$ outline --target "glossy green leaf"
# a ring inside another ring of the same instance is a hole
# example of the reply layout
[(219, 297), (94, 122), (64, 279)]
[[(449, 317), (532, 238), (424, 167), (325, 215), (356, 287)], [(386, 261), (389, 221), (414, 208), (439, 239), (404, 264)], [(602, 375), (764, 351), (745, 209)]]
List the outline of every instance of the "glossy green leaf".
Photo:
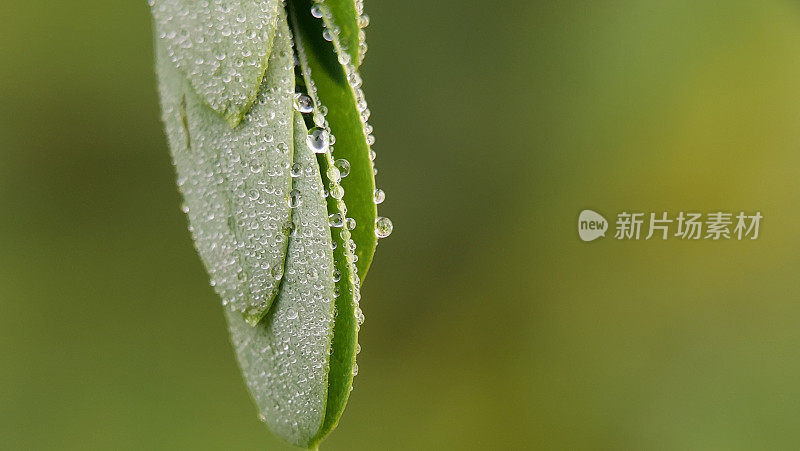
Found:
[(367, 24), (368, 19), (363, 14), (363, 0), (315, 0), (312, 15), (320, 16), (323, 20), (324, 27), (340, 58), (345, 63), (351, 63), (357, 68), (360, 64), (366, 51), (366, 45), (364, 41), (364, 34), (361, 28)]
[(158, 70), (166, 129), (195, 244), (211, 278), (211, 283), (228, 309), (243, 313), (251, 324), (255, 324), (269, 308), (277, 292), (282, 277), (291, 220), (288, 202), (291, 188), (290, 166), (292, 161), (291, 132), (294, 68), (289, 31), (283, 15), (280, 29), (275, 38), (276, 45), (256, 103), (238, 126), (233, 129), (198, 97), (166, 55), (167, 51), (158, 41)]
[(293, 187), (297, 194), (293, 218), (294, 228), (290, 236), (284, 280), (273, 307), (261, 323), (254, 328), (245, 323), (239, 314), (228, 311), (227, 315), (233, 344), (249, 390), (261, 413), (261, 417), (275, 434), (295, 445), (309, 447), (315, 444), (325, 416), (328, 396), (328, 375), (334, 311), (333, 252), (321, 177), (315, 157), (306, 145), (307, 132), (300, 114), (296, 112), (294, 150), (295, 177)]
[(275, 32), (278, 13), (281, 8), (281, 0), (234, 0), (222, 2), (216, 1), (179, 0), (150, 0), (157, 36), (164, 44), (167, 56), (185, 75), (200, 98), (226, 119), (231, 126), (238, 125), (254, 101), (266, 70)]
[(360, 78), (353, 65), (340, 65), (332, 44), (323, 38), (323, 21), (311, 15), (311, 0), (296, 0), (291, 2), (291, 22), (295, 36), (295, 43), (303, 69), (309, 94), (327, 110), (325, 118), (335, 140), (333, 155), (335, 160), (345, 160), (349, 165), (349, 174), (341, 180), (348, 217), (353, 218), (356, 224), (351, 233), (356, 246), (357, 265), (359, 278), (363, 281), (371, 263), (376, 244), (375, 225), (377, 210), (374, 200), (375, 185), (373, 164), (370, 155), (369, 135), (366, 122), (368, 111), (360, 86)]

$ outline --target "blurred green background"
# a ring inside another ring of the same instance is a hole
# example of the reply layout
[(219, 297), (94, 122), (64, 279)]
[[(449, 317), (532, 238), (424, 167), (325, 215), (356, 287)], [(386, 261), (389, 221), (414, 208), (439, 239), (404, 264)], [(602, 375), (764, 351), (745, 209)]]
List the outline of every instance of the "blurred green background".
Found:
[[(394, 220), (394, 235), (382, 241), (363, 292), (360, 369), (348, 410), (322, 449), (793, 449), (800, 441), (800, 185), (800, 5), (791, 0), (627, 1), (367, 1), (369, 50), (363, 73), (377, 138), (378, 184), (389, 194), (380, 211)], [(259, 421), (236, 366), (219, 304), (189, 239), (160, 122), (153, 71), (149, 11), (144, 1), (3, 1), (0, 8), (0, 449), (285, 449)], [(618, 211), (761, 211), (764, 216), (759, 240), (718, 242), (578, 240), (575, 218), (586, 207), (613, 217)]]

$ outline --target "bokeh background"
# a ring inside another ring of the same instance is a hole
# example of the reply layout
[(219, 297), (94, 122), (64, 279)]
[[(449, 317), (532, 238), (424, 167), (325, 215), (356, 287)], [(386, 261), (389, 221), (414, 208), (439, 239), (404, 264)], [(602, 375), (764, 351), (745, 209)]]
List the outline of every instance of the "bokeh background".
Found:
[[(363, 73), (377, 138), (378, 184), (389, 194), (380, 211), (394, 220), (394, 235), (382, 241), (364, 288), (360, 367), (350, 404), (337, 430), (322, 445), (329, 450), (492, 449), (794, 449), (800, 439), (800, 3), (788, 0), (607, 0), (471, 2), (457, 1), (367, 1), (369, 50)], [(0, 7), (0, 449), (286, 449), (257, 419), (230, 349), (221, 308), (190, 242), (159, 118), (153, 71), (149, 11), (144, 1), (5, 1)], [(578, 241), (575, 218), (586, 207), (613, 217), (618, 211), (761, 211), (764, 217), (758, 241)]]

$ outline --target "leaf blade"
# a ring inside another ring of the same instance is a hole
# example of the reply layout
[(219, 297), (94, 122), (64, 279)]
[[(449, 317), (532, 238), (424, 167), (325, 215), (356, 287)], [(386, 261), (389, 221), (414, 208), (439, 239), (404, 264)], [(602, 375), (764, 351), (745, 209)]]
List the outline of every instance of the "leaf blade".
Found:
[(296, 228), (290, 238), (286, 275), (272, 310), (257, 327), (249, 327), (236, 312), (226, 312), (231, 332), (231, 338), (249, 390), (259, 409), (263, 419), (275, 434), (297, 446), (311, 446), (322, 425), (326, 410), (331, 341), (333, 332), (334, 290), (333, 274), (334, 260), (320, 173), (314, 155), (305, 145), (306, 133), (302, 118), (297, 112), (294, 119), (295, 135), (295, 164), (302, 168), (300, 177), (295, 177), (293, 187), (299, 192), (301, 201), (295, 209), (294, 222)]
[(240, 122), (255, 100), (268, 65), (281, 4), (280, 0), (234, 1), (223, 3), (210, 3), (186, 0), (151, 0), (151, 7), (158, 36), (164, 41), (169, 59), (184, 74), (203, 101), (224, 118), (232, 128)]
[(276, 50), (271, 57), (270, 68), (262, 81), (263, 88), (256, 104), (239, 126), (233, 129), (203, 102), (169, 60), (163, 42), (157, 42), (158, 69), (164, 116), (170, 147), (195, 244), (216, 290), (228, 308), (244, 313), (251, 324), (257, 322), (269, 308), (278, 290), (282, 276), (290, 226), (289, 194), (291, 187), (289, 168), (291, 164), (293, 71), (290, 34), (284, 15), (280, 31), (276, 35)]
[(292, 24), (298, 52), (310, 95), (327, 108), (326, 120), (336, 140), (334, 154), (336, 159), (345, 159), (350, 165), (349, 175), (341, 180), (348, 217), (355, 219), (356, 225), (351, 233), (356, 245), (355, 256), (360, 281), (364, 280), (372, 260), (377, 242), (375, 231), (375, 222), (377, 218), (377, 207), (374, 201), (375, 181), (366, 121), (361, 118), (367, 107), (360, 89), (351, 85), (347, 78), (359, 78), (354, 68), (346, 72), (345, 67), (339, 64), (332, 44), (322, 38), (323, 22), (310, 15), (310, 0), (298, 0), (291, 3), (292, 13)]
[(361, 28), (363, 8), (363, 0), (318, 0), (316, 4), (319, 8), (320, 13), (338, 55), (346, 61), (353, 64), (356, 68), (360, 65), (366, 51), (363, 32)]

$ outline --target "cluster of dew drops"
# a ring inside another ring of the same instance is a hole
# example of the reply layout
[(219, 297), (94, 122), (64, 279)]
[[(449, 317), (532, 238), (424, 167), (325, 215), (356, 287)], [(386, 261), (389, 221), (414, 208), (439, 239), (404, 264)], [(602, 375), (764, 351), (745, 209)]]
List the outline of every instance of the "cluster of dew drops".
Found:
[[(323, 24), (323, 38), (334, 43), (337, 48), (339, 61), (345, 69), (348, 82), (354, 93), (362, 124), (364, 135), (369, 148), (369, 158), (374, 162), (376, 154), (372, 147), (375, 141), (372, 127), (368, 122), (370, 114), (361, 85), (362, 81), (355, 67), (350, 60), (350, 56), (337, 38), (340, 33), (339, 27), (327, 27), (332, 21), (325, 20)], [(318, 111), (314, 111), (316, 89), (312, 81), (308, 88), (311, 95), (296, 92), (294, 100), (295, 109), (304, 114), (313, 114), (313, 120), (316, 126), (309, 130), (307, 145), (314, 153), (334, 155), (335, 136), (331, 132), (326, 119), (327, 109), (324, 105), (319, 105)], [(325, 194), (339, 200), (343, 198), (344, 191), (339, 182), (350, 174), (350, 162), (345, 159), (335, 159), (327, 175), (332, 182)], [(359, 63), (364, 58), (367, 48), (363, 29), (369, 24), (369, 17), (363, 13), (363, 0), (357, 0), (356, 7), (359, 18), (360, 33)], [(390, 218), (379, 217), (375, 220), (374, 231), (377, 238), (384, 238), (389, 236), (394, 228)], [(339, 213), (334, 213), (329, 216), (330, 227), (345, 227), (351, 231), (356, 227), (355, 219), (346, 217)], [(323, 1), (317, 0), (310, 13), (317, 19), (330, 18), (331, 13)], [(386, 195), (382, 189), (376, 188), (373, 193), (373, 201), (377, 204), (384, 202)], [(289, 198), (291, 208), (299, 205), (298, 193)], [(299, 174), (295, 169), (291, 175)], [(306, 80), (314, 80), (310, 76)], [(373, 174), (377, 174), (376, 168)]]
[[(327, 118), (327, 108), (319, 102), (316, 87), (310, 74), (306, 73), (308, 93), (296, 92), (294, 98), (294, 106), (296, 110), (305, 115), (311, 114), (315, 127), (310, 128), (306, 141), (310, 150), (317, 154), (325, 154), (330, 163), (326, 176), (331, 183), (323, 194), (337, 199), (339, 212), (329, 214), (329, 225), (333, 228), (355, 229), (356, 223), (354, 218), (346, 217), (347, 208), (343, 201), (344, 191), (340, 184), (341, 179), (350, 175), (350, 162), (344, 158), (334, 159), (335, 136), (331, 133)], [(372, 127), (368, 122), (370, 114), (361, 85), (361, 79), (347, 52), (338, 40), (339, 31), (338, 27), (329, 28), (327, 24), (334, 21), (326, 19), (323, 23), (323, 38), (334, 43), (337, 48), (339, 61), (345, 69), (348, 82), (356, 98), (356, 105), (359, 111), (365, 138), (368, 145), (370, 160), (374, 162), (376, 154), (372, 147), (375, 141)], [(359, 305), (360, 297), (359, 288), (360, 284), (355, 263), (358, 257), (355, 253), (356, 244), (351, 238), (347, 244), (352, 252), (353, 258), (353, 265), (351, 273), (353, 281), (356, 323), (359, 329), (364, 320), (364, 316)], [(363, 28), (369, 24), (369, 17), (363, 13), (363, 1), (357, 0), (356, 5), (359, 16), (360, 35), (359, 62), (363, 59), (367, 48), (365, 43)], [(381, 239), (389, 236), (394, 228), (390, 218), (379, 217), (375, 220), (374, 231), (377, 238)], [(317, 0), (310, 13), (317, 19), (330, 18), (330, 11), (322, 1)], [(382, 189), (376, 188), (373, 193), (373, 200), (376, 205), (384, 202), (386, 195)], [(306, 57), (299, 39), (295, 43), (298, 51), (296, 57), (301, 58)], [(297, 196), (290, 196), (290, 207), (296, 207), (300, 201)], [(338, 283), (341, 277), (339, 270), (334, 270), (334, 281)], [(292, 176), (299, 175), (299, 168), (292, 167)], [(358, 365), (354, 363), (353, 376), (358, 375)], [(361, 345), (357, 344), (356, 353), (360, 353)], [(296, 63), (300, 65), (299, 59)]]

